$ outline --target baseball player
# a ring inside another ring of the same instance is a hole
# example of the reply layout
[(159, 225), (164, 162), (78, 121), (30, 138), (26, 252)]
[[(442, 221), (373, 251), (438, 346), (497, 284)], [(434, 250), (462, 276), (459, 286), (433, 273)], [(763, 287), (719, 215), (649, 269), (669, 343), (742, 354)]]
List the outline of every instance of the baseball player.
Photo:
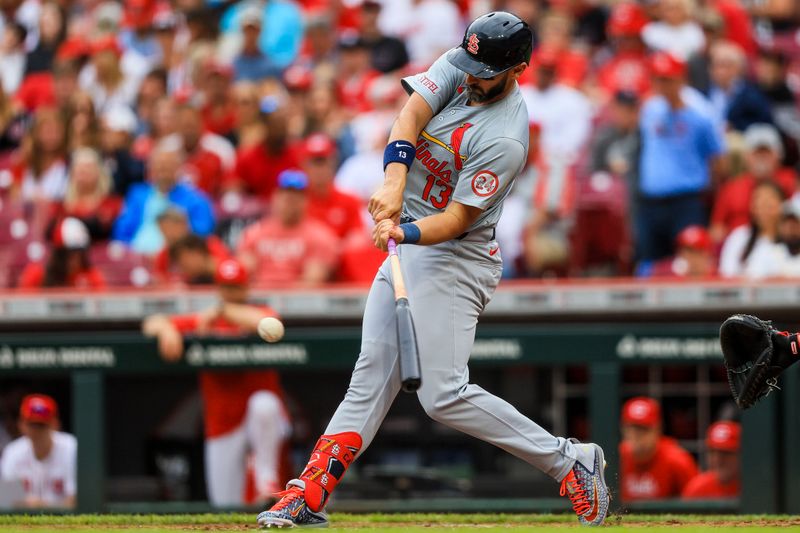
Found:
[[(285, 441), (290, 434), (291, 426), (283, 401), (283, 393), (278, 374), (273, 370), (232, 371), (200, 372), (199, 379), (204, 405), (206, 485), (210, 502), (215, 506), (230, 507), (249, 503), (271, 501), (272, 494), (288, 476), (281, 477), (281, 461)], [(179, 360), (184, 352), (184, 334), (227, 336), (254, 334), (261, 319), (275, 314), (271, 308), (248, 304), (249, 290), (248, 275), (243, 265), (234, 259), (227, 259), (218, 263), (214, 276), (220, 299), (219, 304), (199, 313), (184, 315), (152, 315), (143, 320), (142, 331), (147, 336), (156, 337), (162, 358), (169, 361)]]
[(31, 394), (24, 398), (20, 407), (19, 428), (22, 436), (8, 444), (0, 457), (0, 481), (21, 481), (25, 496), (18, 506), (28, 508), (71, 508), (75, 506), (76, 490), (77, 441), (73, 435), (57, 430), (60, 425), (57, 404), (52, 397), (42, 394)]
[[(489, 301), (501, 276), (502, 260), (493, 234), (507, 193), (526, 160), (528, 145), (528, 114), (516, 81), (529, 63), (533, 37), (528, 25), (510, 13), (492, 12), (477, 19), (468, 26), (462, 44), (441, 56), (428, 71), (401, 81), (410, 96), (394, 124), (384, 156), (385, 184), (371, 197), (368, 208), (376, 223), (372, 238), (385, 251), (389, 237), (401, 244), (399, 249), (421, 356), (422, 384), (417, 397), (431, 418), (502, 448), (560, 481), (563, 495), (568, 495), (581, 523), (595, 525), (604, 522), (610, 497), (603, 477), (604, 459), (601, 447), (554, 437), (503, 400), (469, 382), (468, 362), (480, 313)], [(388, 261), (383, 264), (373, 281), (364, 312), (361, 349), (348, 391), (313, 450), (309, 462), (297, 480), (290, 481), (279, 502), (256, 518), (262, 527), (322, 526), (328, 523), (324, 508), (329, 496), (351, 463), (371, 442), (401, 386), (391, 271)]]

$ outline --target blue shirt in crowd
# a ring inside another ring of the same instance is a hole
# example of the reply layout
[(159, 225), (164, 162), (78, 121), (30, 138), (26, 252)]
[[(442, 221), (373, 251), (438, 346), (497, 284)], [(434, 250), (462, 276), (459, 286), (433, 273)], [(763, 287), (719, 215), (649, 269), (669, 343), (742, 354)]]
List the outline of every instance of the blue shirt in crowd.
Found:
[[(284, 69), (295, 60), (299, 52), (303, 36), (303, 24), (301, 11), (294, 2), (283, 0), (269, 0), (264, 5), (262, 13), (263, 18), (262, 29), (259, 40), (259, 46), (263, 52), (277, 68)], [(222, 17), (220, 24), (221, 30), (225, 33), (240, 33), (240, 17), (242, 10), (253, 4), (249, 2), (238, 2), (226, 10)]]
[(189, 184), (177, 183), (166, 196), (149, 183), (138, 183), (131, 186), (125, 200), (123, 211), (115, 223), (113, 231), (113, 240), (130, 243), (134, 250), (143, 253), (156, 253), (163, 244), (163, 239), (156, 225), (156, 218), (165, 208), (171, 205), (182, 208), (186, 213), (191, 228), (194, 233), (203, 236), (210, 234), (214, 227), (213, 207), (206, 195)]
[(643, 106), (640, 118), (640, 127), (642, 138), (642, 146), (640, 158), (640, 192), (647, 197), (668, 197), (683, 194), (702, 192), (708, 188), (710, 180), (709, 165), (711, 158), (722, 152), (721, 142), (714, 128), (713, 122), (708, 117), (689, 106), (676, 110), (672, 109), (664, 97), (655, 97), (648, 100)]

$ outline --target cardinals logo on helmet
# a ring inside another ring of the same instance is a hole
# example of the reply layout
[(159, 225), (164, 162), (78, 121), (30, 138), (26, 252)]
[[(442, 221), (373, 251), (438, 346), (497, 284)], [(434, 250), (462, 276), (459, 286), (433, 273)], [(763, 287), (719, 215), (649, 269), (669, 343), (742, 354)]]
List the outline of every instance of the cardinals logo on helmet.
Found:
[(472, 33), (468, 40), (467, 47), (467, 51), (474, 55), (478, 53), (479, 49), (479, 40), (476, 34)]

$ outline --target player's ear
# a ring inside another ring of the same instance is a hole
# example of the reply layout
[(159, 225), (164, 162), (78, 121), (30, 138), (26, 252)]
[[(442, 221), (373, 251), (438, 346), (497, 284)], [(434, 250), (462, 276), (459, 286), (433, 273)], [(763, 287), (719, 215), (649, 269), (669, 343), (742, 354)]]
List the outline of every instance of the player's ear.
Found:
[(513, 67), (511, 72), (512, 74), (512, 79), (517, 80), (522, 74), (528, 66), (528, 64), (524, 62), (523, 62)]

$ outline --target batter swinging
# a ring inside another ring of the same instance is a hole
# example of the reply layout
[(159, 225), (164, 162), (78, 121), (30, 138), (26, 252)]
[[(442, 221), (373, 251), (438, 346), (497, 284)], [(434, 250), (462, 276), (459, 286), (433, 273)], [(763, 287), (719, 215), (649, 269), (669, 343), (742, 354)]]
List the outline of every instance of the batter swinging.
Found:
[[(376, 245), (385, 250), (390, 236), (398, 243), (420, 350), (422, 384), (418, 397), (427, 414), (437, 421), (495, 445), (524, 460), (562, 483), (561, 494), (569, 496), (581, 524), (601, 525), (608, 510), (609, 495), (603, 475), (605, 462), (602, 449), (597, 444), (580, 444), (550, 434), (506, 402), (469, 382), (468, 363), (479, 315), (489, 301), (501, 277), (501, 258), (493, 230), (501, 214), (502, 204), (525, 161), (528, 149), (528, 114), (516, 81), (530, 62), (532, 34), (528, 25), (510, 13), (493, 12), (476, 19), (467, 29), (462, 44), (441, 56), (427, 72), (402, 80), (410, 97), (394, 124), (384, 158), (385, 183), (370, 199), (369, 210), (377, 224), (373, 234)], [(324, 508), (329, 496), (351, 463), (371, 442), (399, 390), (400, 384), (391, 270), (387, 260), (380, 269), (372, 285), (364, 314), (361, 351), (347, 392), (299, 478), (291, 481), (278, 502), (257, 517), (261, 527), (326, 526)]]

